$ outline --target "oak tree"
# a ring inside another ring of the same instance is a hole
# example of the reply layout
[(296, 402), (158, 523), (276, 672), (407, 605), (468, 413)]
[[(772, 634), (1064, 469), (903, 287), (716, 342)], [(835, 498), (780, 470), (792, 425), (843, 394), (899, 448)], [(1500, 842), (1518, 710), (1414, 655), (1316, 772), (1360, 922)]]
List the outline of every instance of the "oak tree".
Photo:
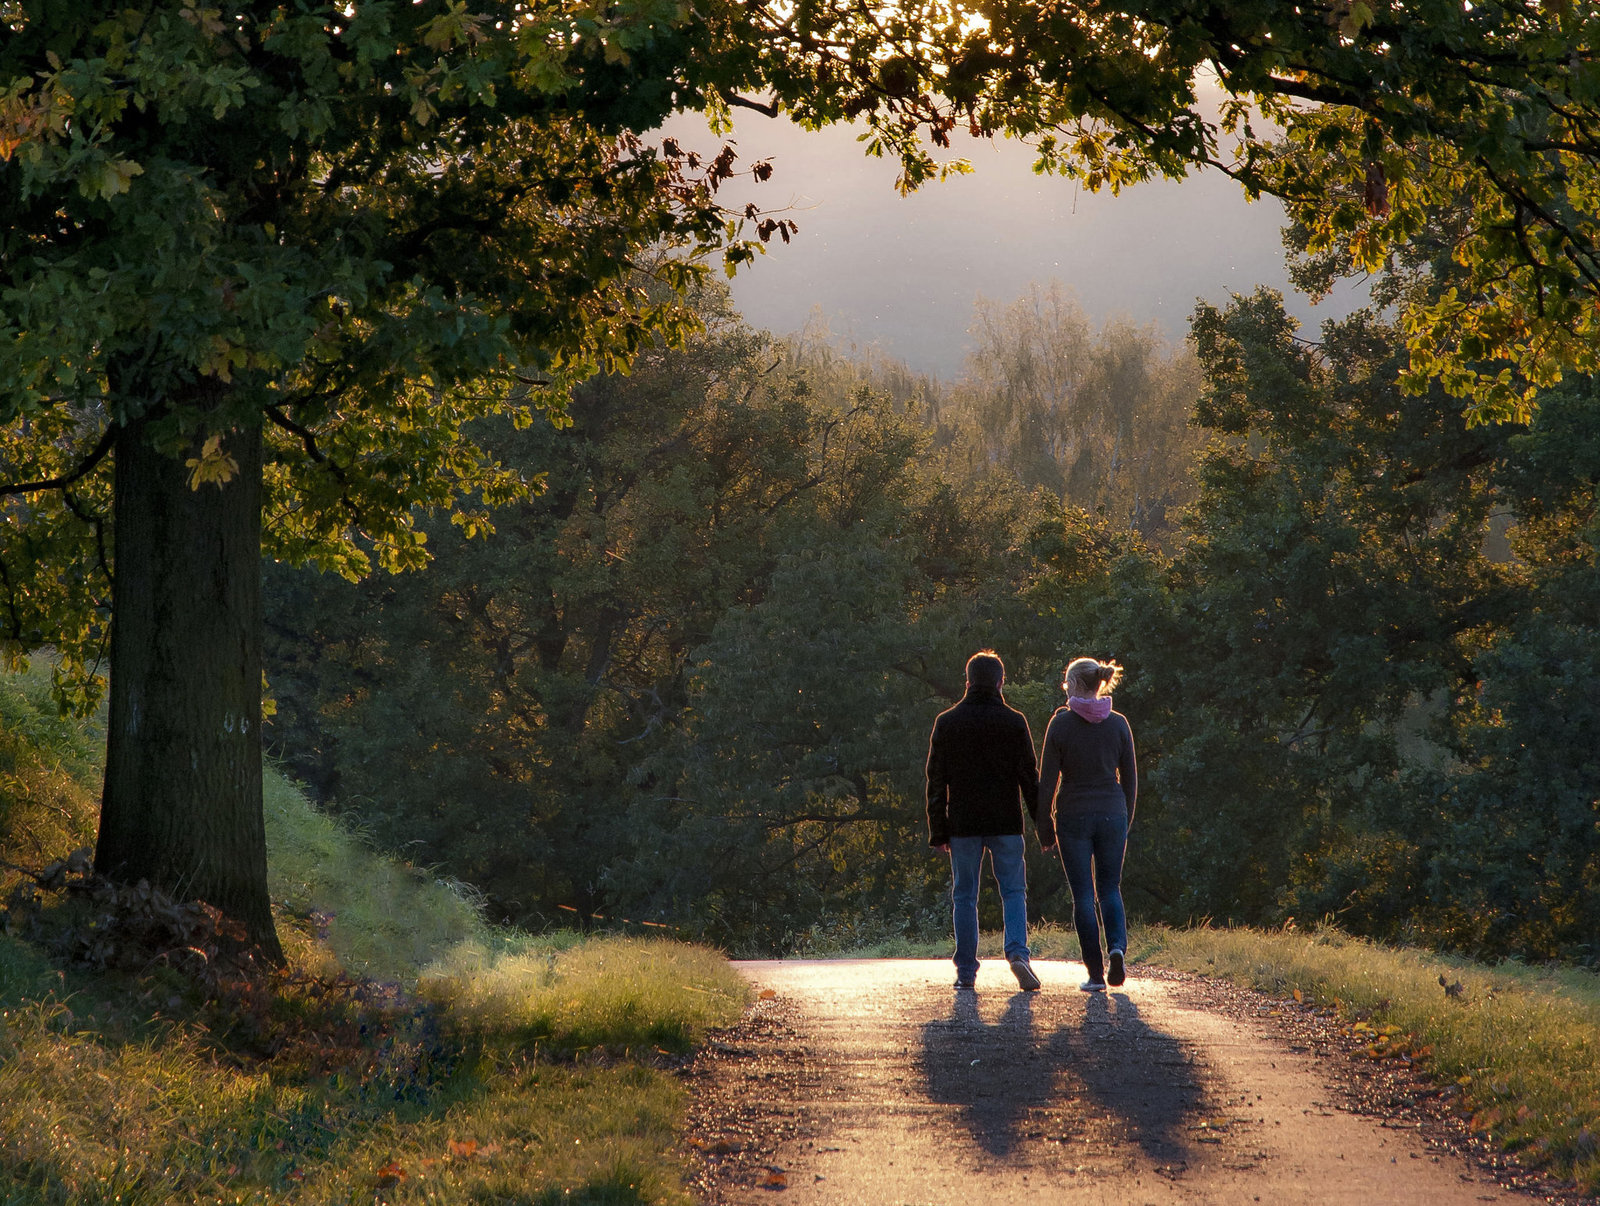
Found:
[(241, 920), (270, 956), (278, 953), (266, 893), (260, 798), (260, 550), (348, 573), (414, 567), (425, 559), (418, 508), (451, 508), (468, 531), (487, 528), (485, 509), (524, 494), (529, 483), (477, 448), (467, 424), (488, 414), (559, 416), (572, 383), (690, 325), (679, 307), (629, 279), (650, 251), (656, 275), (681, 288), (710, 249), (748, 255), (712, 195), (733, 153), (704, 162), (668, 143), (652, 149), (632, 135), (696, 95), (679, 70), (705, 56), (699, 29), (672, 3), (564, 6), (267, 3), (212, 9), (171, 4), (125, 8), (11, 1), (0, 6), (0, 466), (6, 537), (0, 552), (0, 623), (10, 651), (55, 645), (68, 678), (111, 661), (107, 769), (96, 867), (117, 878), (148, 880), (210, 901)]

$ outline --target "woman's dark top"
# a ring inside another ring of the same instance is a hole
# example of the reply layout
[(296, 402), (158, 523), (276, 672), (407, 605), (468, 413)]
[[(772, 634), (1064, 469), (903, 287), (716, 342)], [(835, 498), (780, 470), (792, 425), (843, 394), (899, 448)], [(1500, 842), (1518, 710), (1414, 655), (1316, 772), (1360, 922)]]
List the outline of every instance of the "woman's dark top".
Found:
[(1125, 807), (1130, 826), (1134, 816), (1137, 792), (1137, 773), (1134, 743), (1129, 723), (1122, 714), (1114, 711), (1104, 720), (1094, 724), (1064, 706), (1055, 712), (1045, 734), (1040, 768), (1039, 801), (1041, 818), (1053, 818), (1059, 815), (1101, 813)]
[(1033, 814), (1038, 800), (1036, 764), (1030, 730), (1024, 716), (1007, 705), (998, 689), (970, 686), (961, 702), (937, 716), (932, 733), (926, 767), (927, 807), (930, 846), (944, 845), (953, 836), (986, 836), (1022, 834), (1024, 805)]

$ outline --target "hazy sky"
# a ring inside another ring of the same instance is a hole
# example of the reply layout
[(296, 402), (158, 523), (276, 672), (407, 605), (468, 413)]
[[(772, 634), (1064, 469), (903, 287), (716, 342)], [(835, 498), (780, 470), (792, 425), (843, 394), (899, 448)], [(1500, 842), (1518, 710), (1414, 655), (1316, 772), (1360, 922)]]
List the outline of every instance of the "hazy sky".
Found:
[[(1280, 234), (1282, 211), (1272, 199), (1247, 204), (1240, 187), (1218, 173), (1141, 184), (1117, 196), (1087, 193), (1068, 180), (1033, 175), (1030, 152), (1021, 145), (958, 137), (950, 154), (970, 158), (976, 171), (901, 197), (894, 188), (895, 162), (868, 158), (848, 127), (808, 132), (788, 122), (740, 110), (735, 135), (742, 165), (767, 157), (776, 169), (768, 183), (724, 186), (728, 199), (753, 199), (769, 210), (787, 206), (800, 231), (788, 247), (777, 242), (731, 283), (735, 300), (750, 323), (785, 335), (798, 329), (818, 310), (836, 336), (879, 348), (919, 370), (954, 379), (963, 364), (976, 296), (1007, 303), (1033, 283), (1058, 280), (1072, 288), (1086, 311), (1097, 320), (1119, 315), (1157, 324), (1170, 339), (1182, 339), (1196, 298), (1225, 303), (1228, 295), (1266, 284), (1285, 292), (1291, 312), (1312, 327), (1353, 307), (1353, 293), (1313, 307), (1287, 285)], [(715, 148), (716, 142), (692, 114), (668, 127), (688, 145)]]

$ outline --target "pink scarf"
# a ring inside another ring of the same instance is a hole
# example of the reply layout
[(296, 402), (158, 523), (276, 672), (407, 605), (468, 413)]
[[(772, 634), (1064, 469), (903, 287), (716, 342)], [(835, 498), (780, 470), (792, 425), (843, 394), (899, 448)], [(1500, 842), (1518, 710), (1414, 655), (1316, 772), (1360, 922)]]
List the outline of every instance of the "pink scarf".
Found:
[(1072, 711), (1090, 723), (1100, 723), (1108, 717), (1112, 710), (1112, 698), (1108, 696), (1086, 699), (1069, 696), (1068, 705)]

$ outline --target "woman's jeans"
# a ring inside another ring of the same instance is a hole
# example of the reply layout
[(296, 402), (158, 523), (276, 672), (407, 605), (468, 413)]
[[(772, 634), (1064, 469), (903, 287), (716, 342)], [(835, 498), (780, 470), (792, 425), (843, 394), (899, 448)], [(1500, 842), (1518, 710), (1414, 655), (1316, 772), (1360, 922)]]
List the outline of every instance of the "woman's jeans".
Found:
[(969, 982), (975, 978), (979, 963), (977, 955), (979, 928), (977, 905), (984, 848), (989, 849), (993, 872), (1001, 894), (1004, 921), (1005, 953), (1007, 960), (1028, 960), (1030, 955), (1026, 940), (1026, 885), (1023, 834), (956, 837), (950, 838), (950, 853), (953, 877), (953, 917), (956, 945), (954, 960), (959, 981)]
[[(1060, 853), (1074, 901), (1074, 920), (1084, 962), (1092, 979), (1103, 979), (1104, 958), (1100, 942), (1100, 919), (1104, 922), (1106, 949), (1126, 951), (1126, 920), (1120, 885), (1128, 831), (1127, 812), (1119, 808), (1115, 812), (1057, 815), (1057, 831)], [(1098, 895), (1099, 917), (1095, 914)]]

